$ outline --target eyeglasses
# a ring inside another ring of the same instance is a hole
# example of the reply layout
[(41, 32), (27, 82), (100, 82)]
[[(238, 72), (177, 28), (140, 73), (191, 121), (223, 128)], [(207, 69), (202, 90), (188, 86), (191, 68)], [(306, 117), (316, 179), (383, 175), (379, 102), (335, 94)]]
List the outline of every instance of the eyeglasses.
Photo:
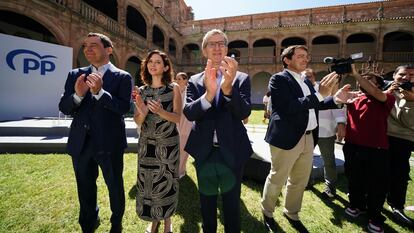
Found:
[(207, 42), (207, 47), (210, 48), (215, 48), (217, 46), (220, 48), (222, 48), (226, 46), (226, 45), (225, 41), (217, 41), (215, 42)]

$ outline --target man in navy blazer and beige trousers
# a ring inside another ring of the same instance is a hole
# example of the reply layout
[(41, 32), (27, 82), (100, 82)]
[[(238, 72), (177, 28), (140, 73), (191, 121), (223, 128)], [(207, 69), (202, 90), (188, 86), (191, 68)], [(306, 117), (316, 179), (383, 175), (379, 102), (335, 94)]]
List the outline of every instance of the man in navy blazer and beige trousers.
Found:
[[(300, 73), (307, 68), (308, 60), (307, 47), (300, 45), (296, 46), (290, 46), (283, 51), (281, 57), (285, 68), (283, 71), (272, 76), (269, 83), (269, 88), (271, 92), (272, 110), (265, 140), (270, 145), (271, 159), (271, 169), (269, 174), (266, 179), (262, 198), (261, 205), (264, 216), (264, 221), (265, 227), (269, 230), (276, 231), (276, 224), (272, 216), (281, 191), (287, 180), (287, 188), (283, 213), (289, 220), (298, 222), (304, 190), (308, 182), (312, 167), (313, 150), (318, 138), (318, 110), (321, 109), (337, 108), (332, 97), (328, 97), (333, 85), (338, 81), (338, 76), (334, 71), (323, 78), (320, 84), (319, 92), (315, 91), (311, 83), (307, 80), (301, 77)], [(339, 102), (346, 96), (345, 89), (349, 89), (349, 85), (338, 91), (335, 100)]]
[(203, 54), (208, 60), (207, 65), (204, 72), (195, 75), (190, 78), (187, 90), (187, 102), (184, 109), (184, 115), (191, 121), (195, 121), (184, 149), (194, 158), (198, 182), (202, 217), (203, 222), (202, 227), (204, 233), (217, 232), (217, 196), (221, 195), (223, 205), (224, 229), (226, 233), (233, 233), (240, 232), (240, 197), (241, 181), (244, 164), (253, 152), (242, 120), (248, 117), (251, 113), (250, 96), (250, 81), (248, 75), (237, 71), (238, 64), (236, 60), (227, 56), (227, 37), (221, 30), (213, 29), (204, 36), (202, 44)]
[(110, 232), (122, 232), (122, 219), (125, 207), (125, 200), (123, 180), (123, 153), (127, 145), (124, 120), (123, 115), (129, 111), (132, 86), (132, 78), (128, 73), (115, 67), (109, 60), (109, 56), (112, 52), (112, 42), (107, 36), (97, 33), (89, 33), (83, 44), (83, 51), (87, 60), (91, 63), (91, 66), (75, 69), (69, 73), (65, 86), (65, 90), (59, 104), (60, 111), (67, 115), (72, 115), (73, 119), (71, 124), (67, 146), (68, 153), (71, 155), (76, 178), (80, 208), (79, 222), (83, 232), (93, 232), (99, 224), (96, 180), (98, 176), (98, 166), (100, 167), (109, 191), (110, 205), (112, 211)]

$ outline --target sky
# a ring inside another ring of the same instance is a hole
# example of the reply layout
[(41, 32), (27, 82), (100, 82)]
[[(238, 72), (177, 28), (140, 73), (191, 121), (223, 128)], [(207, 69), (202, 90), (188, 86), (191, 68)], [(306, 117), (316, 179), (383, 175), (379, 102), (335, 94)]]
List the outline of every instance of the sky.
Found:
[(376, 0), (303, 0), (185, 0), (187, 5), (192, 7), (195, 19), (196, 20), (226, 17), (261, 13), (302, 9), (326, 6), (340, 5), (367, 2), (373, 2)]

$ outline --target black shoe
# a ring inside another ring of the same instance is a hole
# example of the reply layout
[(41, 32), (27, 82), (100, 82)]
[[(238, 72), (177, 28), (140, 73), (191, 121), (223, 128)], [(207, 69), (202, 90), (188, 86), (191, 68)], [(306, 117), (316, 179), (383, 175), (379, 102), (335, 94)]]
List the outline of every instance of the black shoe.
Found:
[(390, 207), (390, 209), (394, 217), (399, 223), (404, 224), (411, 227), (414, 227), (414, 223), (413, 219), (412, 219), (406, 215), (402, 209), (398, 209), (396, 208)]
[(300, 233), (309, 233), (309, 232), (300, 220), (296, 220), (292, 219), (285, 213), (283, 213), (283, 216), (286, 218), (293, 228), (294, 228)]
[(263, 221), (265, 226), (267, 230), (268, 231), (277, 232), (277, 226), (276, 222), (273, 217), (267, 217), (267, 216), (263, 214)]
[(109, 232), (110, 233), (121, 233), (122, 231), (122, 224), (112, 224), (111, 228)]

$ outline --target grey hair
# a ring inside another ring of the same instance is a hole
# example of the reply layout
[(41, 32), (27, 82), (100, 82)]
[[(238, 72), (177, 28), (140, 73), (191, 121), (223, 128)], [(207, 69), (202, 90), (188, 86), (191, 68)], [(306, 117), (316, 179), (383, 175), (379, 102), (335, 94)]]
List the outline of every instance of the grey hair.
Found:
[(202, 47), (203, 49), (207, 47), (207, 43), (209, 38), (214, 35), (219, 35), (223, 36), (226, 47), (228, 43), (228, 39), (226, 34), (222, 31), (218, 29), (213, 29), (209, 31), (204, 35), (202, 43)]

